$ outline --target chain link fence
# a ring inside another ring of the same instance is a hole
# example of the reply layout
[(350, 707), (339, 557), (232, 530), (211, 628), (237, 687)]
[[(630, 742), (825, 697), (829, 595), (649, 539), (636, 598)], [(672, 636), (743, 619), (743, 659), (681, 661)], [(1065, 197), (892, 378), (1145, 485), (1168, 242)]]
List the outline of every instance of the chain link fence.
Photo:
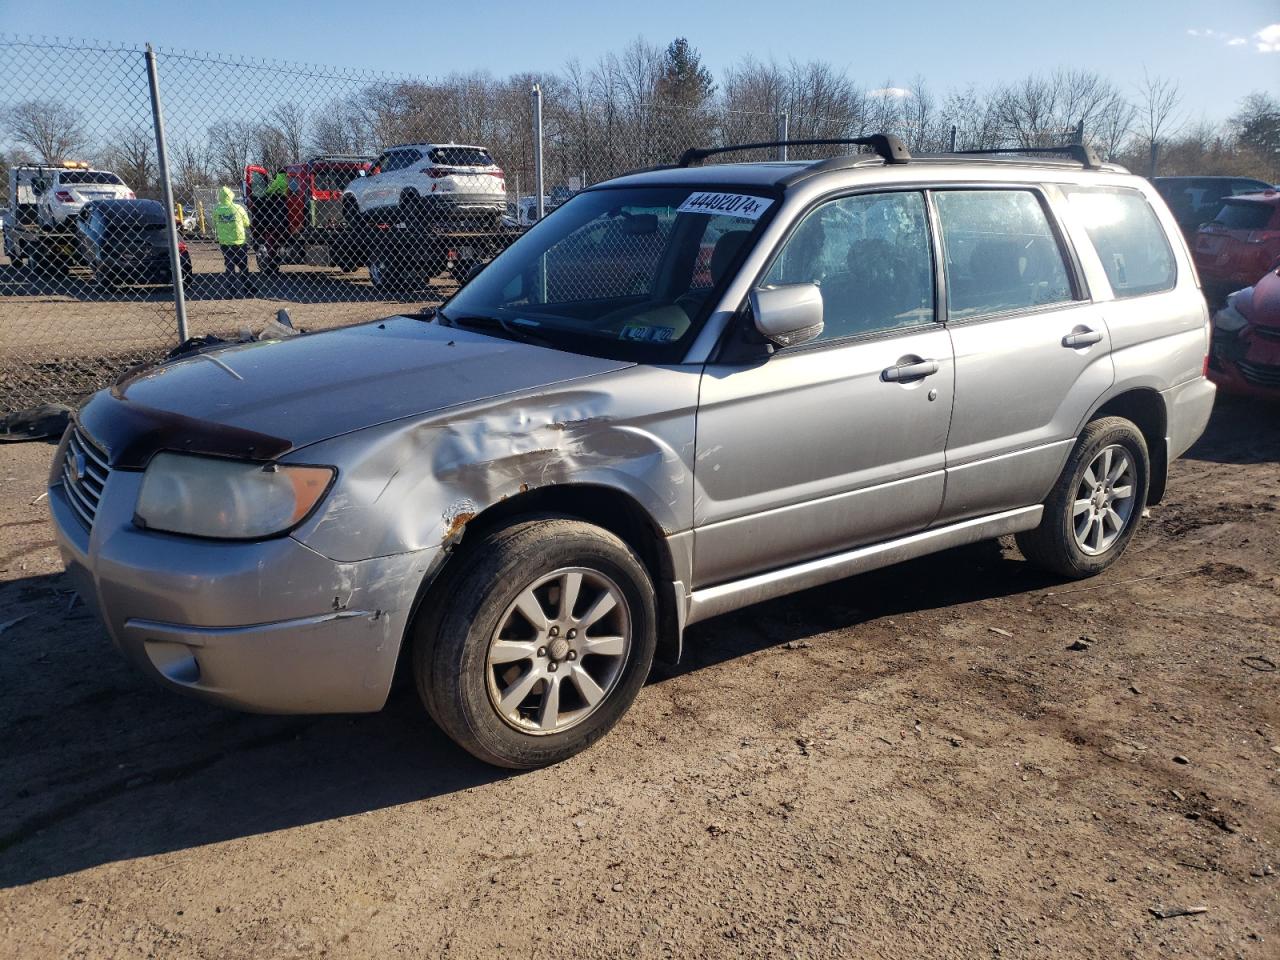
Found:
[[(284, 307), (296, 328), (317, 330), (436, 305), (530, 225), (583, 187), (631, 170), (672, 162), (688, 147), (773, 140), (783, 136), (860, 136), (849, 122), (611, 98), (605, 103), (559, 86), (550, 97), (527, 77), (500, 80), (481, 74), (433, 79), (171, 50), (153, 54), (159, 103), (148, 85), (149, 47), (0, 36), (0, 155), (3, 159), (4, 258), (0, 260), (0, 414), (49, 402), (74, 402), (136, 364), (160, 358), (186, 336), (244, 338), (258, 335)], [(745, 160), (775, 159), (780, 151), (768, 149), (733, 156)], [(807, 155), (831, 155), (845, 148), (819, 148)]]

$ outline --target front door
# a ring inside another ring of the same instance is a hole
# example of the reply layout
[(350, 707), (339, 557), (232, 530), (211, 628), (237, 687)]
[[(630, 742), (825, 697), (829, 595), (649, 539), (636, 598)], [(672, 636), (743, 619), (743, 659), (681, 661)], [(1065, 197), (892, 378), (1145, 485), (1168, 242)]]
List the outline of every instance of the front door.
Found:
[(820, 338), (752, 364), (709, 364), (703, 378), (698, 415), (695, 506), (694, 587), (703, 587), (921, 530), (937, 516), (944, 492), (944, 453), (953, 394), (952, 353), (948, 334), (935, 317), (933, 260), (924, 197), (918, 191), (854, 195), (826, 202), (809, 213), (783, 244), (765, 276), (764, 284), (818, 283), (823, 296), (825, 330)]
[(1078, 426), (1114, 380), (1109, 334), (1100, 306), (1090, 301), (1074, 269), (1046, 198), (1037, 188), (933, 191), (945, 260), (948, 323), (955, 352), (955, 402), (947, 450), (947, 490), (939, 523), (1040, 503), (1047, 495), (1071, 450)]

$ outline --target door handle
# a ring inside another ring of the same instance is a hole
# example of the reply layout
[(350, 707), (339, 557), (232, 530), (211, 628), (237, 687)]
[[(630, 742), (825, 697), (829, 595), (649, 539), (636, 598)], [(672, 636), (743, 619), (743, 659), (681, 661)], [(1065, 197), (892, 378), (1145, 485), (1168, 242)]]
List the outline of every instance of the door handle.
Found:
[(1076, 349), (1093, 345), (1102, 341), (1103, 337), (1102, 332), (1093, 330), (1084, 326), (1078, 326), (1070, 333), (1063, 337), (1062, 342), (1063, 347)]
[(936, 360), (922, 360), (918, 358), (903, 358), (898, 363), (883, 370), (881, 374), (882, 381), (889, 382), (907, 382), (922, 379), (938, 372), (939, 366)]

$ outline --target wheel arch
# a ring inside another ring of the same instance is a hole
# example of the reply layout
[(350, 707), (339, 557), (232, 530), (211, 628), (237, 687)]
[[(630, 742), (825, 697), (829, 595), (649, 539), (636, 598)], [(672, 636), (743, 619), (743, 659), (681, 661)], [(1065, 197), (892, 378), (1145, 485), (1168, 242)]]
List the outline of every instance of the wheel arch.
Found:
[(409, 620), (409, 630), (422, 603), (428, 603), (447, 569), (484, 534), (527, 518), (551, 516), (578, 520), (598, 526), (614, 534), (636, 552), (653, 581), (657, 605), (657, 660), (672, 665), (679, 661), (684, 611), (681, 607), (683, 599), (672, 586), (676, 579), (674, 559), (666, 536), (657, 522), (631, 494), (620, 489), (600, 484), (584, 483), (552, 485), (530, 489), (498, 501), (458, 524), (444, 559), (424, 582)]
[(1147, 445), (1150, 464), (1149, 488), (1147, 502), (1151, 504), (1158, 504), (1163, 498), (1166, 486), (1168, 469), (1167, 412), (1163, 397), (1156, 389), (1147, 387), (1133, 387), (1109, 398), (1091, 413), (1086, 422), (1110, 416), (1118, 416), (1129, 420), (1136, 425), (1142, 434)]

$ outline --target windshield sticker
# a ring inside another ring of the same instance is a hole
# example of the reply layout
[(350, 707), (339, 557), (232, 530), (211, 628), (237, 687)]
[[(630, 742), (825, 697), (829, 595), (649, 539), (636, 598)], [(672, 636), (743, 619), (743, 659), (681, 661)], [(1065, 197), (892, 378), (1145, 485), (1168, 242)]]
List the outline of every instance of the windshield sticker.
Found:
[(726, 215), (741, 219), (757, 220), (772, 203), (772, 199), (748, 195), (712, 192), (697, 192), (690, 195), (678, 209), (676, 213), (701, 213), (711, 215)]
[(620, 340), (635, 342), (668, 343), (674, 339), (675, 333), (674, 328), (658, 326), (651, 326), (636, 324), (629, 324), (623, 327), (619, 335)]

